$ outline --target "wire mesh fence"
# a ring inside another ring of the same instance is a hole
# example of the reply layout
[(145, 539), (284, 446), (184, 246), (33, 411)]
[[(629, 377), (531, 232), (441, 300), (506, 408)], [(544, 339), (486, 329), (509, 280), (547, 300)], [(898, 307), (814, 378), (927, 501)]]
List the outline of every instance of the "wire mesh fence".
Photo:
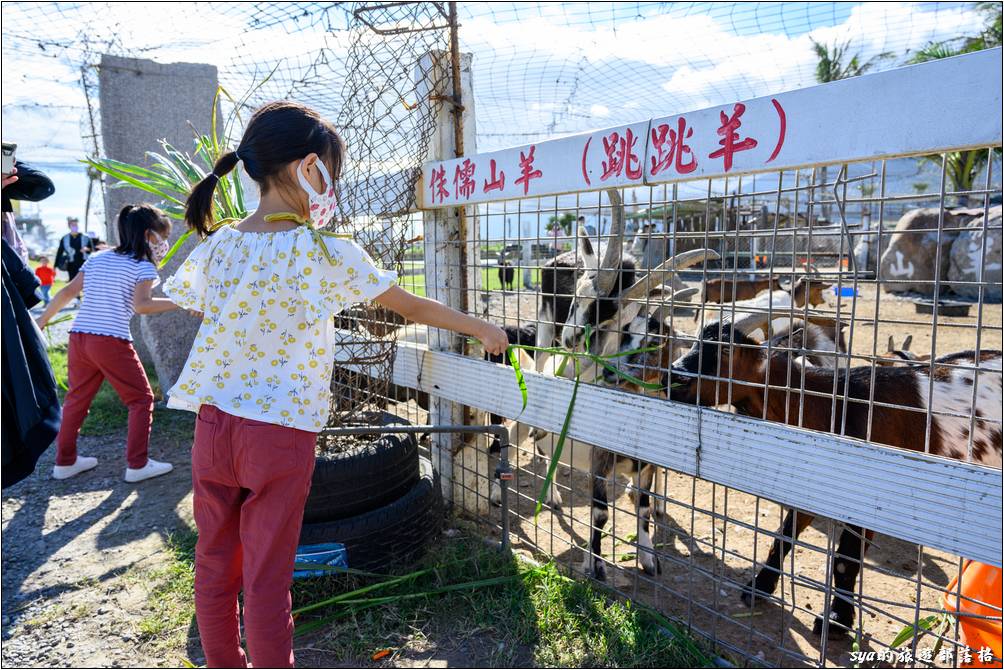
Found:
[[(547, 307), (547, 286), (588, 311), (597, 294), (610, 297), (591, 311), (593, 353), (621, 356), (607, 360), (633, 380), (599, 368), (586, 373), (582, 382), (710, 407), (751, 417), (1000, 468), (1001, 287), (991, 240), (1000, 234), (1000, 162), (994, 149), (985, 149), (985, 169), (972, 190), (904, 194), (889, 188), (887, 160), (831, 167), (829, 183), (821, 183), (821, 170), (702, 181), (703, 198), (683, 195), (684, 185), (635, 188), (611, 202), (607, 194), (594, 193), (477, 205), (471, 224), (479, 226), (481, 240), (468, 253), (478, 264), (482, 281), (469, 300), (506, 328), (512, 341), (550, 346), (536, 336), (543, 330), (566, 347), (584, 346)], [(512, 525), (516, 546), (556, 558), (578, 572), (601, 580), (621, 594), (674, 614), (712, 642), (752, 664), (848, 665), (852, 649), (897, 663), (950, 666), (963, 654), (958, 618), (938, 629), (960, 594), (948, 588), (963, 568), (963, 558), (870, 531), (867, 527), (824, 519), (691, 474), (655, 467), (574, 439), (565, 446), (545, 510), (535, 520), (534, 509), (558, 436), (520, 424), (513, 431), (517, 465)], [(482, 447), (462, 449), (455, 464), (454, 504), (483, 520), (496, 524), (494, 470)], [(977, 251), (975, 275), (939, 274), (907, 284), (886, 263), (914, 237), (944, 246), (944, 257)], [(647, 270), (694, 247), (716, 249), (721, 259), (677, 274), (669, 289), (623, 298)], [(610, 430), (622, 430), (631, 410), (588, 404), (574, 411), (607, 414)], [(854, 472), (820, 473), (808, 486), (855, 487)], [(583, 237), (553, 232), (566, 214), (583, 225)], [(556, 375), (555, 359), (541, 365), (540, 351), (523, 365)], [(905, 626), (936, 629), (892, 645)], [(668, 436), (642, 427), (632, 438), (655, 443)], [(596, 288), (596, 276), (608, 268), (616, 272), (610, 288)], [(836, 212), (836, 226), (813, 215), (825, 204)], [(421, 342), (425, 336), (411, 327), (402, 339)], [(402, 285), (421, 293), (422, 282), (403, 277)], [(983, 615), (999, 621), (1001, 610), (990, 605)], [(571, 268), (565, 277), (546, 278), (561, 266)], [(799, 216), (783, 215), (785, 198)], [(929, 217), (920, 225), (903, 228), (920, 215)], [(606, 257), (604, 249), (620, 244), (621, 250)]]

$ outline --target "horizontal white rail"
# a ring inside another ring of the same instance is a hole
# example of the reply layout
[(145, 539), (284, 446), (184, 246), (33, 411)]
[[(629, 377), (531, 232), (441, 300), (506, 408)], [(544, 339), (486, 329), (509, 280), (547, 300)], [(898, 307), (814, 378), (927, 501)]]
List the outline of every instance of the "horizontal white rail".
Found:
[(994, 49), (839, 81), (808, 88), (477, 155), (424, 164), (416, 201), (423, 210), (487, 202), (731, 175), (792, 169), (802, 167), (1000, 145), (1002, 134), (1002, 50)]
[[(993, 565), (1002, 566), (1002, 471), (907, 451), (601, 387), (585, 385), (580, 388), (570, 429), (571, 438), (804, 510)], [(452, 354), (429, 351), (413, 344), (400, 342), (394, 367), (394, 383), (511, 418), (519, 416), (521, 399), (510, 368)], [(524, 371), (530, 402), (519, 420), (552, 432), (560, 432), (572, 389), (571, 381)]]

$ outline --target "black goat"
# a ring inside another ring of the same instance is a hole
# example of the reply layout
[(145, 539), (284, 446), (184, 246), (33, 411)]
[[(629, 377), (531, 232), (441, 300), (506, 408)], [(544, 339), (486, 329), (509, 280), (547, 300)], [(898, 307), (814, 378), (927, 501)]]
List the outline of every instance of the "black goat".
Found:
[(498, 279), (504, 291), (512, 291), (515, 278), (515, 269), (505, 260), (500, 258), (498, 265)]

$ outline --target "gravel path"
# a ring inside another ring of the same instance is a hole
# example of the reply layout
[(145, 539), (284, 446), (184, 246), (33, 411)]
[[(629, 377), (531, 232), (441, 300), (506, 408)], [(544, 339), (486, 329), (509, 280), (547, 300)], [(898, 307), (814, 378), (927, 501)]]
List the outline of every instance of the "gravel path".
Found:
[(69, 480), (55, 481), (50, 476), (55, 454), (54, 445), (42, 458), (33, 476), (2, 492), (2, 663), (4, 667), (125, 667), (178, 666), (181, 658), (164, 658), (144, 648), (138, 624), (148, 612), (148, 581), (143, 577), (166, 562), (165, 538), (172, 530), (183, 527), (191, 515), (189, 444), (168, 443), (156, 437), (155, 429), (150, 455), (176, 464), (169, 475), (137, 484), (123, 482), (125, 436), (81, 437), (80, 452), (99, 458), (98, 468)]

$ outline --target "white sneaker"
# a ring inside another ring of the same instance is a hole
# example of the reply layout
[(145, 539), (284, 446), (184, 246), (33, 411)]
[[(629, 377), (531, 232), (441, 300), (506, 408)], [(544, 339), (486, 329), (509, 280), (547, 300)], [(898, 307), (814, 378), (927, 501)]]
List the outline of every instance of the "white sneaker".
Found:
[(65, 466), (58, 465), (54, 465), (52, 475), (54, 479), (61, 480), (68, 479), (88, 470), (95, 468), (98, 462), (96, 458), (92, 457), (78, 456), (74, 464)]
[(162, 462), (149, 458), (145, 466), (137, 469), (127, 468), (124, 478), (126, 482), (133, 483), (160, 476), (168, 473), (173, 470), (173, 464)]

